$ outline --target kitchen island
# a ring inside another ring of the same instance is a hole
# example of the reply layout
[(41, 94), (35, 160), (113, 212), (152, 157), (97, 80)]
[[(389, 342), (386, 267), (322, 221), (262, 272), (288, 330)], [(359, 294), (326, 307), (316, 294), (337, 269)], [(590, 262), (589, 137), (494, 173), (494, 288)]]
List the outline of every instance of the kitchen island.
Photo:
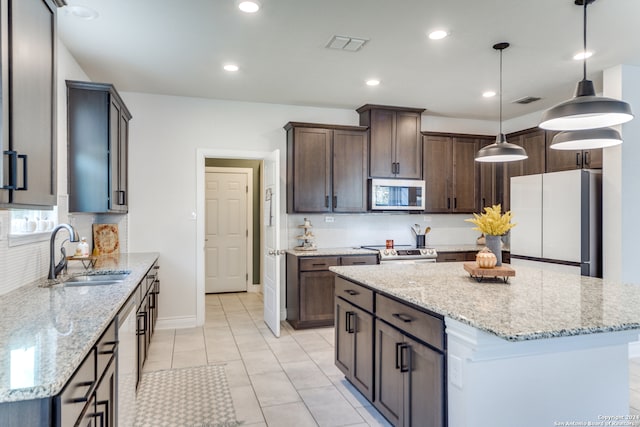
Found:
[[(66, 286), (60, 283), (49, 287), (40, 287), (46, 280), (23, 286), (7, 294), (0, 296), (0, 310), (2, 317), (0, 332), (0, 425), (15, 425), (15, 418), (20, 419), (21, 426), (64, 425), (60, 418), (60, 405), (66, 403), (57, 397), (63, 390), (69, 388), (70, 381), (80, 366), (88, 365), (91, 376), (95, 374), (94, 360), (99, 366), (102, 353), (94, 355), (96, 343), (106, 334), (111, 335), (105, 345), (113, 347), (117, 345), (114, 319), (145, 278), (149, 270), (158, 259), (158, 253), (130, 253), (113, 256), (98, 257), (94, 270), (105, 272), (123, 271), (129, 273), (122, 282), (106, 285)], [(69, 276), (84, 272), (79, 262), (69, 266)], [(94, 388), (85, 384), (80, 390), (84, 396)]]
[[(507, 284), (496, 281), (478, 283), (465, 272), (462, 263), (438, 263), (432, 264), (331, 267), (338, 277), (372, 290), (377, 298), (389, 298), (443, 320), (446, 344), (443, 353), (445, 359), (443, 397), (446, 414), (444, 424), (450, 427), (515, 426), (599, 425), (640, 425), (640, 421), (629, 415), (628, 342), (637, 341), (640, 327), (640, 285), (614, 283), (594, 278), (521, 267)], [(628, 424), (605, 424), (610, 421)], [(377, 364), (374, 377), (380, 373)], [(377, 324), (385, 321), (376, 317)]]

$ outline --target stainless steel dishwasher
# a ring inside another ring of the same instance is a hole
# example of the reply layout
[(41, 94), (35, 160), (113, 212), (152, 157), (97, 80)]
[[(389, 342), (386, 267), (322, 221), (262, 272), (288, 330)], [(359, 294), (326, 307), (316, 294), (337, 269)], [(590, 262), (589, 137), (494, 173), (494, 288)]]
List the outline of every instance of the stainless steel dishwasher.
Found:
[(135, 421), (136, 405), (137, 357), (136, 351), (137, 345), (136, 303), (134, 295), (127, 302), (118, 315), (118, 356), (117, 360), (118, 364), (117, 378), (118, 378), (117, 388), (118, 400), (117, 413), (118, 425), (123, 426), (133, 426)]

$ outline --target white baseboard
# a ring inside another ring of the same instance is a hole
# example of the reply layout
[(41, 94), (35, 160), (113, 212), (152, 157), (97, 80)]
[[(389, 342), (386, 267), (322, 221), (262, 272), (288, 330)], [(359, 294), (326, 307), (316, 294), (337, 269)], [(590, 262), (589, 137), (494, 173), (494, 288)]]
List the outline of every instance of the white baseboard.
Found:
[(636, 342), (632, 342), (628, 344), (629, 351), (629, 358), (635, 358), (640, 357), (640, 341), (634, 341)]
[(178, 316), (172, 317), (158, 318), (156, 326), (156, 329), (175, 329), (192, 328), (197, 326), (197, 321), (196, 316)]

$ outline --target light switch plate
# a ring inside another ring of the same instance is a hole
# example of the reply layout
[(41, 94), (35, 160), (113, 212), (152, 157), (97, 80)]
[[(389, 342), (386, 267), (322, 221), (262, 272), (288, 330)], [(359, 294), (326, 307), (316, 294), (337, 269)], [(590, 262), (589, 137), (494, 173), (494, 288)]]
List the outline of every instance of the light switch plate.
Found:
[(325, 216), (324, 219), (325, 223), (333, 223), (334, 221), (334, 217), (332, 216)]

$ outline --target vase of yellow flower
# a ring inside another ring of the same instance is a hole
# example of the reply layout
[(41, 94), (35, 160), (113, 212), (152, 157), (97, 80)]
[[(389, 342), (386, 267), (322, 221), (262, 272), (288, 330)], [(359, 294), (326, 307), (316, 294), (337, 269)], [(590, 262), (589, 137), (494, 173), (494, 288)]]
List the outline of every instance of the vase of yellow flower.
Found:
[(480, 231), (485, 235), (486, 245), (494, 254), (497, 259), (496, 267), (502, 265), (502, 256), (501, 237), (517, 224), (511, 222), (512, 215), (510, 210), (503, 214), (501, 214), (501, 204), (483, 208), (485, 212), (480, 215), (473, 213), (474, 217), (464, 220), (475, 224), (474, 230)]

